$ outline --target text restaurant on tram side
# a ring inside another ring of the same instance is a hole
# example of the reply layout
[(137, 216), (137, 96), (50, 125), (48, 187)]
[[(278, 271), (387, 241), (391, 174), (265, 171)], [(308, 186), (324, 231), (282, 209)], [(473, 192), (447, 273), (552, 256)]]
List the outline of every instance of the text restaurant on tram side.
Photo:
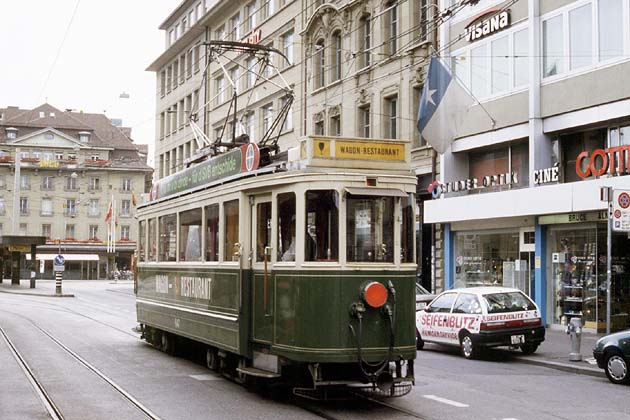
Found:
[(415, 279), (416, 275), (414, 226), (416, 178), (410, 167), (410, 144), (400, 140), (371, 140), (322, 136), (301, 138), (299, 146), (277, 154), (270, 148), (249, 142), (234, 146), (155, 183), (150, 202), (139, 207), (139, 226), (137, 312), (147, 340), (166, 352), (186, 343), (205, 352), (208, 366), (244, 381), (253, 377), (289, 383), (298, 394), (316, 397), (326, 388), (352, 386), (363, 392), (387, 396), (402, 396), (411, 390), (415, 352)]

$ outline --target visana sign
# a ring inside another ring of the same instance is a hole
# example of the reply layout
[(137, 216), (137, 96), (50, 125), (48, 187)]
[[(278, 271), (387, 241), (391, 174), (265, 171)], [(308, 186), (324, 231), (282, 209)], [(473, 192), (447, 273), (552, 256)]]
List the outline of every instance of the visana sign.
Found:
[[(605, 174), (616, 175), (622, 174), (630, 169), (628, 160), (630, 157), (630, 146), (626, 145), (604, 149), (596, 149), (589, 155), (588, 151), (581, 152), (577, 157), (576, 162), (576, 174), (582, 178), (587, 178), (591, 176), (599, 177)], [(585, 169), (582, 170), (583, 164)]]
[[(510, 25), (510, 18), (508, 10), (497, 13), (500, 9), (493, 9), (482, 14), (474, 18), (466, 27), (466, 41), (471, 42), (489, 35), (505, 28)], [(485, 19), (481, 18), (491, 15)]]

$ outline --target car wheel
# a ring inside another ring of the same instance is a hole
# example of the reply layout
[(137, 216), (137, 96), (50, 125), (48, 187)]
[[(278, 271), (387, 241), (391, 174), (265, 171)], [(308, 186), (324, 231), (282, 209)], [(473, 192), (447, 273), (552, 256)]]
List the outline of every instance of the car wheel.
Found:
[(621, 355), (617, 353), (611, 353), (606, 356), (605, 363), (605, 372), (608, 378), (612, 383), (617, 384), (626, 384), (630, 383), (630, 373), (628, 370), (628, 361)]
[(424, 347), (424, 342), (420, 335), (419, 331), (416, 330), (416, 346), (417, 350), (422, 350)]
[(535, 353), (539, 345), (530, 343), (531, 344), (522, 344), (520, 347), (521, 350), (523, 354), (528, 355)]
[(478, 352), (476, 347), (470, 334), (466, 333), (461, 336), (460, 341), (460, 346), (462, 354), (466, 359), (474, 359), (477, 355)]

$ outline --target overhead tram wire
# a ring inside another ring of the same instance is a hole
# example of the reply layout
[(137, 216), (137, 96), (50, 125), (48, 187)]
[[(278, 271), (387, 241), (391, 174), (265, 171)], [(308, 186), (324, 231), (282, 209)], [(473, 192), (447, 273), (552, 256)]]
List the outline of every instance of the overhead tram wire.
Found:
[(70, 29), (81, 1), (82, 0), (77, 0), (77, 2), (67, 26), (63, 37), (61, 42), (58, 48), (54, 59), (41, 90), (39, 96), (41, 98), (46, 88), (61, 52), (63, 46), (65, 42)]

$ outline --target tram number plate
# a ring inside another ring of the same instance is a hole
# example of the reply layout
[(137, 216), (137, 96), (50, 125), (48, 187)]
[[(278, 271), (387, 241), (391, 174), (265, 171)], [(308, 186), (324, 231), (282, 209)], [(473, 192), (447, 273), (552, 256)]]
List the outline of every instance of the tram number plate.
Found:
[(523, 335), (512, 335), (511, 338), (511, 344), (514, 345), (521, 344), (525, 343), (525, 336)]

